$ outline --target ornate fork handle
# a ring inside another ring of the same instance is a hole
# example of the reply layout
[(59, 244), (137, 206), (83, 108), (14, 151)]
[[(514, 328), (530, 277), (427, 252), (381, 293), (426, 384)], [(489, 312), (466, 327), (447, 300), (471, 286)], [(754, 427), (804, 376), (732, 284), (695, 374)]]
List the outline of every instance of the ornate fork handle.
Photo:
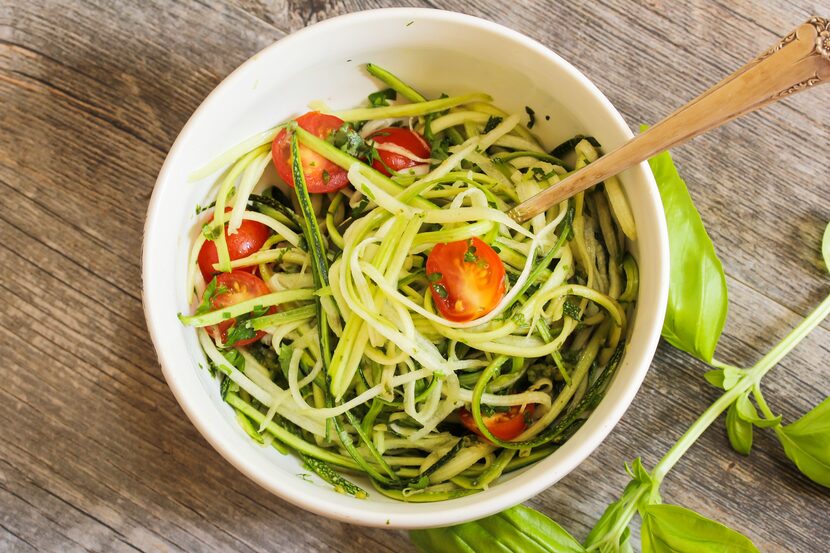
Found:
[(646, 131), (572, 175), (518, 205), (508, 213), (519, 222), (526, 221), (557, 203), (664, 150), (671, 148), (736, 118), (787, 96), (830, 81), (830, 20), (819, 17), (812, 17), (762, 54)]

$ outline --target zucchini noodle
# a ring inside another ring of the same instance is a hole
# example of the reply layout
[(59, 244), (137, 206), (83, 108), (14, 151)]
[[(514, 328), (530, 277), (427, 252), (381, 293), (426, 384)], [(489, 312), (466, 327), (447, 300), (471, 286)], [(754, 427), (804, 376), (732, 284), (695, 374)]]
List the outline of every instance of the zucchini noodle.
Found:
[[(193, 312), (178, 315), (183, 324), (194, 328), (220, 392), (242, 429), (258, 444), (297, 453), (309, 469), (340, 492), (363, 498), (367, 492), (337, 471), (363, 475), (377, 492), (400, 501), (424, 502), (452, 499), (489, 488), (504, 474), (545, 457), (576, 432), (601, 399), (619, 364), (638, 292), (638, 268), (627, 241), (637, 238), (632, 213), (619, 181), (615, 177), (519, 225), (505, 214), (510, 208), (599, 157), (594, 139), (573, 139), (551, 151), (522, 124), (522, 117), (497, 108), (489, 95), (478, 92), (430, 99), (388, 71), (370, 63), (366, 69), (388, 89), (370, 96), (370, 105), (313, 116), (339, 122), (329, 135), (310, 133), (299, 120), (286, 121), (235, 146), (191, 175), (190, 181), (215, 177), (213, 204), (197, 211), (185, 278)], [(436, 271), (432, 253), (455, 244), (467, 244), (460, 266), (471, 273), (452, 282), (449, 264)], [(281, 144), (290, 143), (289, 167), (292, 183), (286, 183), (266, 168)], [(390, 126), (421, 134), (430, 151), (380, 138)], [(469, 318), (451, 317), (448, 310), (464, 308), (462, 297), (493, 298)], [(264, 234), (253, 250), (237, 251), (251, 224)], [(505, 274), (490, 289), (470, 275)], [(348, 186), (318, 194), (319, 185), (336, 179)], [(251, 294), (240, 282), (260, 281), (261, 293)], [(473, 246), (479, 239), (493, 252), (489, 258)], [(305, 151), (315, 154), (315, 161), (306, 166)], [(202, 261), (211, 246), (216, 256)], [(389, 171), (378, 171), (378, 159)]]

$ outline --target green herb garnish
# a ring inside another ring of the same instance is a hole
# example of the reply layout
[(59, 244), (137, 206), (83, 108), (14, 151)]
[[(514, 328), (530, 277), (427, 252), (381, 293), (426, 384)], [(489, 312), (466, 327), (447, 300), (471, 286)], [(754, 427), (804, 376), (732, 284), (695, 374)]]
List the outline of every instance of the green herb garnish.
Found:
[(535, 115), (535, 111), (531, 108), (529, 106), (525, 106), (525, 110), (529, 118), (527, 125), (526, 125), (528, 129), (531, 129), (535, 124), (536, 120)]
[(397, 94), (395, 90), (391, 88), (385, 89), (369, 94), (368, 99), (371, 106), (374, 107), (389, 106), (389, 100), (396, 100)]

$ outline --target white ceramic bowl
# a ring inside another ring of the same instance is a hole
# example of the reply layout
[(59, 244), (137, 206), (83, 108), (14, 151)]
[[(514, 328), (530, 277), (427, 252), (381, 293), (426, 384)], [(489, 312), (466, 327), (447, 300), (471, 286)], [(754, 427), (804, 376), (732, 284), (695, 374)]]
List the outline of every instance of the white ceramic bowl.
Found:
[(373, 62), (387, 68), (429, 96), (480, 91), (491, 93), (497, 105), (511, 112), (523, 112), (526, 105), (536, 110), (538, 124), (534, 129), (549, 146), (580, 132), (595, 136), (607, 151), (631, 137), (630, 129), (602, 93), (580, 72), (542, 45), (510, 29), (474, 17), (442, 11), (404, 8), (361, 12), (324, 21), (288, 36), (258, 53), (227, 77), (204, 101), (178, 136), (158, 177), (147, 215), (143, 251), (143, 300), (149, 328), (166, 380), (187, 415), (212, 445), (244, 474), (279, 496), (309, 511), (355, 524), (403, 528), (444, 526), (486, 516), (521, 502), (551, 486), (581, 463), (603, 440), (625, 412), (644, 378), (657, 345), (667, 298), (668, 278), (668, 244), (664, 217), (656, 185), (645, 163), (622, 174), (639, 232), (639, 240), (632, 245), (640, 267), (640, 293), (627, 353), (605, 398), (583, 426), (567, 443), (546, 459), (508, 475), (483, 493), (440, 503), (414, 504), (391, 501), (369, 488), (370, 498), (361, 501), (338, 493), (322, 483), (310, 483), (297, 476), (304, 471), (297, 458), (253, 443), (236, 424), (231, 409), (220, 400), (217, 383), (198, 365), (204, 358), (192, 329), (183, 327), (175, 315), (188, 309), (185, 292), (186, 261), (195, 205), (205, 200), (212, 178), (199, 183), (187, 183), (188, 174), (240, 140), (306, 110), (309, 101), (322, 100), (337, 110), (358, 105), (380, 85), (366, 74), (361, 64)]

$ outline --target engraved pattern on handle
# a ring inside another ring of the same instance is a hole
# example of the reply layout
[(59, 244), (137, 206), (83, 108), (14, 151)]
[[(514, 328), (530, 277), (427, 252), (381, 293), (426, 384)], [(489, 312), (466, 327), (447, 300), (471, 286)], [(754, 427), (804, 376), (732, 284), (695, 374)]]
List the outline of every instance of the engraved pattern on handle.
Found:
[[(830, 63), (830, 20), (817, 16), (813, 16), (805, 23), (813, 26), (816, 33), (816, 37), (814, 49), (810, 55), (821, 56)], [(816, 71), (813, 75), (779, 92), (772, 97), (776, 100), (803, 90), (818, 84), (822, 81), (822, 77)], [(798, 29), (787, 35), (776, 45), (766, 52), (762, 58), (769, 56), (794, 41), (797, 37)]]
[(777, 93), (773, 98), (778, 99), (801, 91), (806, 88), (813, 86), (821, 82), (821, 79), (817, 73), (812, 76), (782, 91)]
[(816, 51), (830, 62), (830, 19), (814, 16), (807, 22), (814, 26), (817, 32), (816, 47)]
[(788, 34), (784, 37), (777, 43), (759, 56), (757, 62), (773, 54), (795, 40), (796, 40), (796, 31), (794, 30)]
[(814, 16), (763, 53), (641, 134), (554, 185), (543, 190), (510, 210), (509, 215), (517, 221), (522, 222), (558, 203), (661, 151), (678, 145), (736, 118), (790, 95), (830, 81), (830, 19)]

